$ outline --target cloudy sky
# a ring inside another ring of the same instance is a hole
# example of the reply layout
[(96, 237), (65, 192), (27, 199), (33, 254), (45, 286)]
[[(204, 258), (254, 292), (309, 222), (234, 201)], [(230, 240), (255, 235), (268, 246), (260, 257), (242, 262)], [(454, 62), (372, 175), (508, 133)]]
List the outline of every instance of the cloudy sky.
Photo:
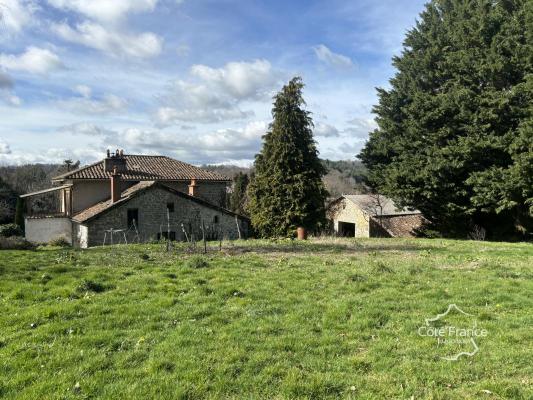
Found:
[(375, 86), (385, 86), (393, 73), (390, 57), (399, 53), (405, 31), (413, 26), (425, 2), (420, 0), (44, 0), (0, 0), (0, 163), (59, 162), (68, 158), (89, 162), (102, 158), (106, 148), (123, 148), (128, 153), (164, 154), (193, 163), (248, 163), (260, 148), (261, 138), (270, 121), (271, 96), (294, 75), (301, 75), (306, 83), (305, 96), (316, 125), (315, 134), (323, 158), (353, 160), (374, 125), (371, 109), (376, 100)]

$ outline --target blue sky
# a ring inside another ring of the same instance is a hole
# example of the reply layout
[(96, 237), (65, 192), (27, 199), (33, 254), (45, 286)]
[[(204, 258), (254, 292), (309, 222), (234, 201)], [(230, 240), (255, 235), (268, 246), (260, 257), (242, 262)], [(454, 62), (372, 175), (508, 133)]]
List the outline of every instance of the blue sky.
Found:
[(399, 53), (405, 32), (412, 27), (425, 4), (418, 0), (331, 0), (325, 1), (179, 0), (0, 0), (0, 163), (59, 162), (68, 158), (89, 162), (102, 158), (106, 148), (123, 148), (126, 153), (164, 154), (195, 164), (210, 163), (249, 164), (260, 148), (261, 139), (271, 119), (271, 96), (294, 75), (301, 75), (306, 83), (305, 97), (315, 122), (315, 136), (322, 157), (332, 159), (354, 159), (374, 125), (371, 109), (376, 100), (375, 86), (386, 87), (392, 74), (391, 57)]

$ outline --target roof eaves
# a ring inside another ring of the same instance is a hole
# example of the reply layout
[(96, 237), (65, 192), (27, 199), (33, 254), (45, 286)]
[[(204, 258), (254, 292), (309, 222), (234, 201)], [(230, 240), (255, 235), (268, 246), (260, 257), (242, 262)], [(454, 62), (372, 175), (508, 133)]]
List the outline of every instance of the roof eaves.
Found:
[[(95, 166), (104, 162), (101, 160), (96, 162), (77, 169), (72, 171), (69, 171), (65, 173), (52, 178), (52, 182), (61, 180), (66, 179), (68, 179), (69, 176), (79, 172)], [(79, 178), (73, 178), (76, 179), (81, 179)], [(87, 179), (92, 179), (90, 178), (84, 178)]]

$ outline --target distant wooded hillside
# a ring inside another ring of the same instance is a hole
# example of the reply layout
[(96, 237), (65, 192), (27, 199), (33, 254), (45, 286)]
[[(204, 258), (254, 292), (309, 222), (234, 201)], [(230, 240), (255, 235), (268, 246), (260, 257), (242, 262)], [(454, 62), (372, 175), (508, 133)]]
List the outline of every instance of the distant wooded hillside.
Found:
[[(47, 188), (51, 186), (51, 179), (56, 176), (66, 171), (66, 165), (52, 164), (32, 164), (20, 166), (6, 166), (0, 167), (0, 224), (13, 222), (15, 213), (15, 207), (17, 199), (19, 195)], [(79, 165), (79, 163), (75, 163), (71, 168)]]
[[(366, 173), (366, 169), (362, 163), (358, 161), (343, 160), (341, 161), (321, 160), (328, 172), (324, 179), (325, 184), (332, 198), (338, 197), (343, 194), (360, 194), (367, 193), (368, 189), (364, 184), (364, 178)], [(204, 165), (202, 167), (208, 170), (217, 172), (227, 176), (233, 179), (238, 173), (243, 173), (250, 174), (253, 168), (248, 168), (229, 165)]]

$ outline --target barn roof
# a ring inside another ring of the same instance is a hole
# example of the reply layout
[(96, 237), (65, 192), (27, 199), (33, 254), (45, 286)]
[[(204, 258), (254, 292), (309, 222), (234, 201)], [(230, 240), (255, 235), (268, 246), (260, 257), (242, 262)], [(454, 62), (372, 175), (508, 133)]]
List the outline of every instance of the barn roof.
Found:
[[(205, 170), (184, 162), (176, 160), (166, 156), (130, 155), (124, 155), (126, 162), (126, 171), (122, 173), (121, 180), (138, 181), (175, 181), (195, 179), (205, 181), (217, 181), (226, 182), (231, 180), (229, 178), (218, 173)], [(104, 170), (104, 161), (102, 160), (93, 164), (66, 173), (53, 178), (54, 181), (60, 181), (69, 179), (76, 180), (95, 180), (110, 179), (111, 173)]]
[(341, 197), (348, 200), (356, 205), (366, 213), (374, 217), (387, 216), (412, 215), (421, 214), (421, 211), (411, 208), (400, 208), (388, 197), (381, 195), (375, 195), (345, 195)]

